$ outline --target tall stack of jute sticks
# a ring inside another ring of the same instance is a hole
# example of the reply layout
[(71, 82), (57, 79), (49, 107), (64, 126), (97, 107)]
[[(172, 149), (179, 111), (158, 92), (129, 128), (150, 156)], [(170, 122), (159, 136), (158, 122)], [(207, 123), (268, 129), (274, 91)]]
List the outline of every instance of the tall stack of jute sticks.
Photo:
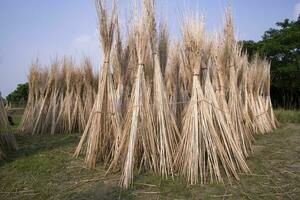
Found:
[(53, 61), (50, 67), (46, 68), (42, 68), (38, 60), (32, 63), (32, 66), (29, 75), (29, 94), (26, 108), (22, 118), (20, 128), (22, 132), (29, 133), (33, 135), (38, 134), (42, 134), (69, 133), (83, 131), (89, 118), (97, 91), (97, 78), (95, 78), (90, 60), (86, 57), (80, 65), (82, 67), (78, 67), (71, 58), (66, 57), (62, 59), (57, 59)]
[(18, 146), (14, 134), (13, 136), (12, 128), (11, 128), (9, 123), (8, 118), (1, 95), (0, 96), (0, 160), (2, 160), (6, 158), (5, 151), (8, 150), (17, 150), (18, 148)]
[(249, 60), (247, 54), (242, 51), (242, 45), (235, 41), (233, 23), (230, 10), (226, 11), (224, 31), (210, 36), (205, 30), (204, 18), (197, 15), (187, 15), (181, 22), (181, 36), (172, 40), (169, 37), (168, 27), (166, 21), (156, 22), (155, 0), (135, 1), (133, 16), (126, 26), (128, 30), (122, 30), (119, 22), (116, 2), (112, 1), (108, 6), (104, 0), (96, 0), (99, 34), (104, 57), (101, 66), (97, 85), (88, 61), (84, 62), (84, 68), (75, 68), (73, 63), (65, 58), (62, 62), (53, 62), (50, 71), (38, 68), (35, 62), (29, 77), (30, 94), (22, 125), (22, 129), (33, 134), (82, 131), (83, 133), (74, 155), (78, 157), (82, 151), (85, 155), (87, 167), (92, 168), (99, 164), (105, 164), (108, 173), (121, 172), (120, 185), (127, 188), (133, 183), (134, 175), (138, 173), (149, 173), (171, 179), (179, 175), (184, 176), (189, 184), (213, 182), (222, 182), (226, 176), (229, 181), (239, 178), (238, 173), (250, 173), (245, 159), (251, 155), (255, 134), (263, 134), (276, 129), (276, 120), (274, 116), (270, 96), (270, 62), (257, 56)]

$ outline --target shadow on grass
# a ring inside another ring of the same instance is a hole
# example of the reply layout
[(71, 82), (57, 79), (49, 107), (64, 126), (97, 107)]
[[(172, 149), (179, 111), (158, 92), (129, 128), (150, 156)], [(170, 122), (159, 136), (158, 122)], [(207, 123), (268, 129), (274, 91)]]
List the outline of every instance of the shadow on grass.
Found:
[(78, 134), (72, 134), (50, 135), (34, 135), (17, 133), (15, 136), (18, 143), (19, 149), (16, 151), (6, 151), (6, 153), (7, 159), (3, 161), (0, 161), (0, 166), (2, 166), (8, 163), (24, 157), (30, 156), (41, 153), (42, 152), (56, 149), (68, 146), (74, 147), (75, 148), (78, 141), (79, 141), (80, 135)]

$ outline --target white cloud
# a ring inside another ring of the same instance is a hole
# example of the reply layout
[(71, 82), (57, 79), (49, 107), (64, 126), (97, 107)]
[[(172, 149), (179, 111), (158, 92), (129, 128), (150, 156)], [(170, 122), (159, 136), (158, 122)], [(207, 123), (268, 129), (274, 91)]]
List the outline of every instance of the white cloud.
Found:
[(300, 2), (296, 4), (294, 8), (294, 19), (297, 19), (300, 14)]

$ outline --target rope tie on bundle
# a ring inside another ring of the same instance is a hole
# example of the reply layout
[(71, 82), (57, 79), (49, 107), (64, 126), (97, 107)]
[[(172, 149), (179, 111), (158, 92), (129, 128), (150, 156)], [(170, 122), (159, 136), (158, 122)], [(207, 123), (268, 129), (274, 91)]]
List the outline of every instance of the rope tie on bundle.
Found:
[(138, 66), (141, 66), (144, 70), (145, 68), (145, 64), (143, 63), (139, 63)]
[(256, 118), (267, 113), (269, 110), (268, 108), (267, 110), (266, 110), (263, 112), (257, 115), (255, 115)]
[[(218, 107), (214, 104), (204, 99), (201, 99), (197, 101), (183, 101), (179, 102), (165, 103), (159, 104), (161, 105), (173, 105), (186, 104), (191, 102), (196, 103), (204, 102), (210, 105), (216, 109), (217, 109), (224, 113), (229, 113), (225, 111)], [(136, 105), (128, 107), (128, 109), (134, 108), (137, 107), (144, 106), (142, 105)], [(150, 104), (151, 106), (158, 105), (158, 104), (155, 104), (154, 103)]]

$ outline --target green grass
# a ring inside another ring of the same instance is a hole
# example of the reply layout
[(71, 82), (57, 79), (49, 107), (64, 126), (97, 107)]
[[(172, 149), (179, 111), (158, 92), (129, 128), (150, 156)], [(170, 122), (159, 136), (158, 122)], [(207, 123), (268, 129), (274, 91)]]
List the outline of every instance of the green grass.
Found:
[(279, 122), (284, 123), (300, 123), (300, 111), (298, 110), (287, 110), (281, 109), (277, 109), (273, 112), (275, 112), (276, 118), (277, 118)]
[(226, 179), (224, 184), (213, 184), (189, 186), (185, 182), (184, 178), (176, 176), (174, 182), (172, 179), (166, 180), (156, 176), (143, 174), (134, 176), (134, 184), (132, 188), (128, 190), (123, 190), (118, 187), (119, 174), (115, 174), (104, 177), (105, 171), (104, 166), (98, 165), (94, 170), (85, 169), (83, 156), (78, 159), (72, 157), (75, 148), (80, 138), (79, 134), (47, 136), (33, 136), (21, 134), (15, 134), (21, 148), (18, 151), (9, 153), (9, 160), (0, 162), (0, 199), (28, 199), (32, 200), (39, 199), (141, 199), (247, 199), (299, 199), (300, 195), (300, 179), (299, 175), (300, 167), (300, 124), (291, 124), (287, 123), (282, 125), (279, 129), (269, 134), (256, 136), (256, 141), (253, 154), (247, 161), (247, 162), (253, 174), (240, 174), (240, 181), (232, 181), (231, 185)]

